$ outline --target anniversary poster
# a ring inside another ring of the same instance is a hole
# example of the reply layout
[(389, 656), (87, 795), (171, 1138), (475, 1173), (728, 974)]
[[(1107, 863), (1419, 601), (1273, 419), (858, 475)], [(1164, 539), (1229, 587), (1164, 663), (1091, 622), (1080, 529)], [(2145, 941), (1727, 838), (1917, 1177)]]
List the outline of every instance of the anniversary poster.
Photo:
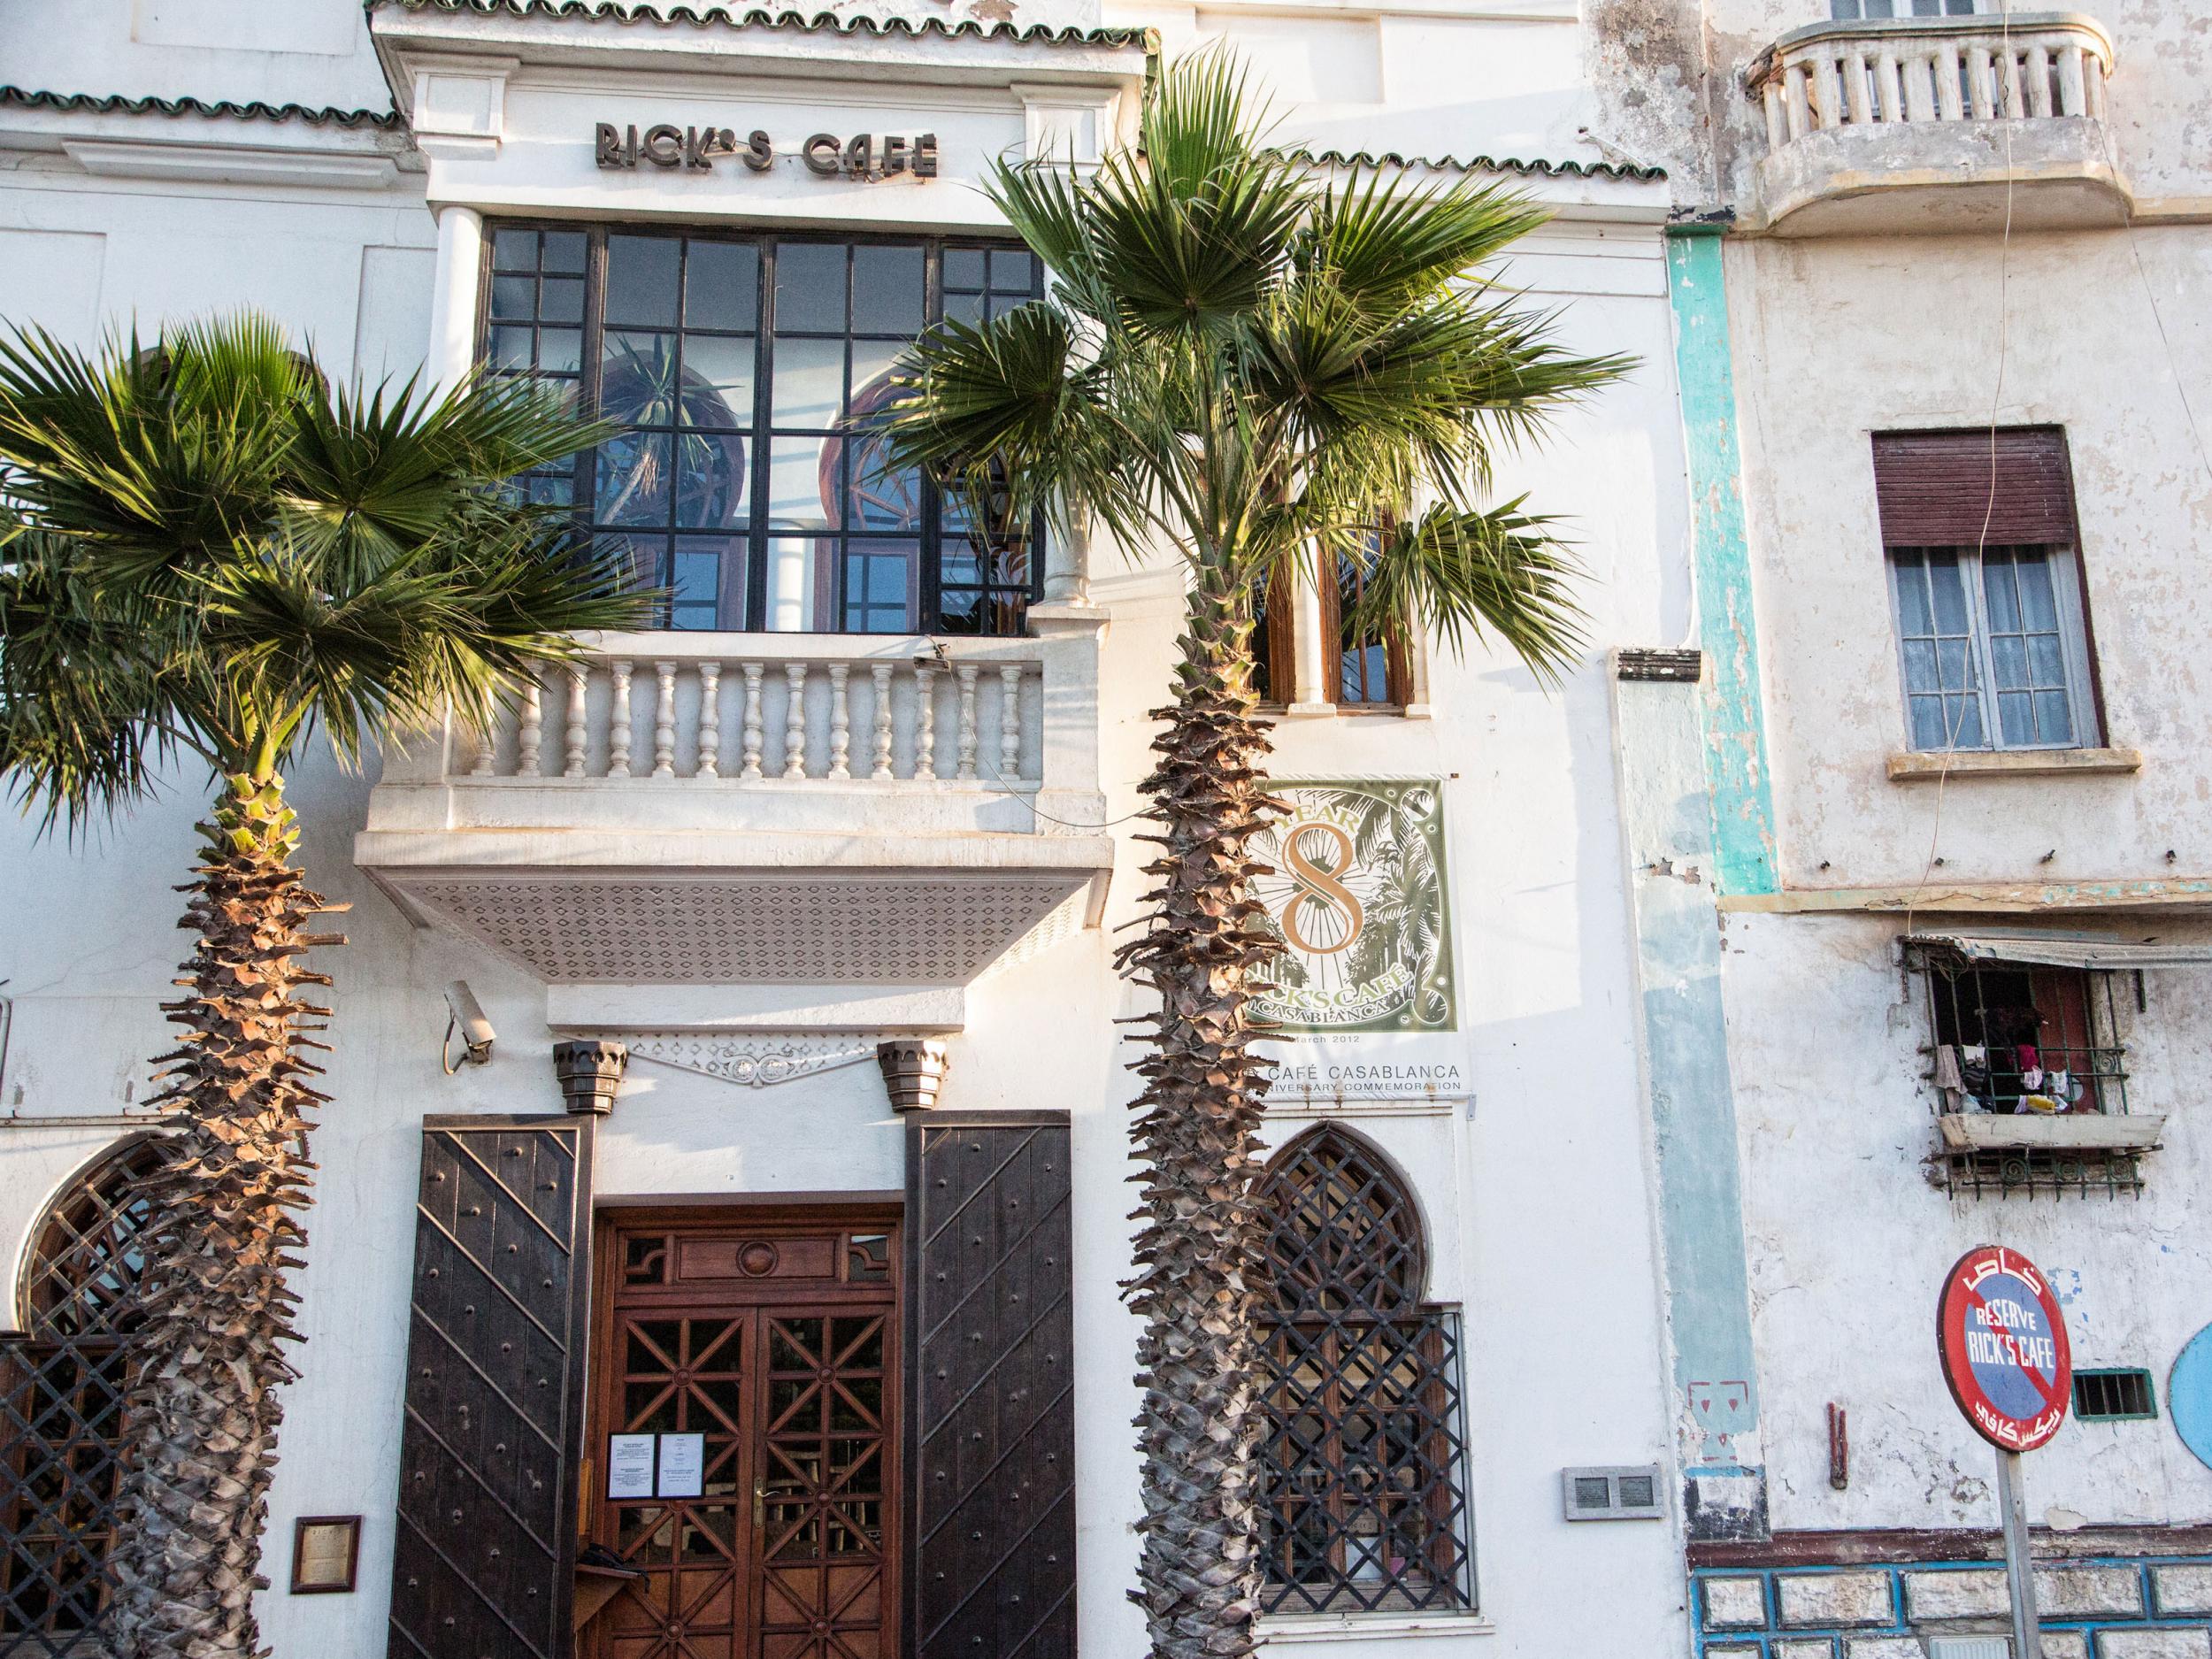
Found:
[(1253, 1021), (1282, 1039), (1269, 1050), (1278, 1062), (1270, 1102), (1396, 1101), (1465, 1097), (1464, 1055), (1456, 1033), (1456, 990), (1448, 900), (1440, 784), (1434, 780), (1330, 780), (1275, 782), (1271, 791), (1289, 808), (1255, 844), (1255, 853), (1274, 873), (1254, 879), (1255, 893), (1284, 949), (1268, 969), (1275, 988), (1255, 1002)]

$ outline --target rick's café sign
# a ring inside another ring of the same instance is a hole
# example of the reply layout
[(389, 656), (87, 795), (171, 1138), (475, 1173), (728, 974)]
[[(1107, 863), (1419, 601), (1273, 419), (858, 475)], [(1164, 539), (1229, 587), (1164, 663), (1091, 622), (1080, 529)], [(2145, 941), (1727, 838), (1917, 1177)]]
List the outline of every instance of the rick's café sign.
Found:
[[(594, 157), (599, 169), (612, 171), (653, 169), (712, 173), (720, 163), (733, 163), (752, 173), (765, 173), (774, 165), (779, 150), (773, 135), (759, 128), (742, 134), (729, 127), (601, 122), (594, 127)], [(938, 175), (938, 142), (933, 132), (911, 135), (818, 133), (795, 146), (795, 153), (808, 171), (818, 177), (874, 180), (902, 175), (928, 180)]]
[(1447, 892), (1440, 784), (1432, 780), (1343, 780), (1276, 783), (1271, 791), (1288, 809), (1254, 845), (1254, 856), (1274, 872), (1254, 879), (1254, 892), (1284, 950), (1267, 968), (1274, 987), (1254, 1002), (1253, 1024), (1282, 1040), (1263, 1050), (1275, 1059), (1269, 1103), (1465, 1099), (1470, 1087), (1456, 1025), (1456, 995)]

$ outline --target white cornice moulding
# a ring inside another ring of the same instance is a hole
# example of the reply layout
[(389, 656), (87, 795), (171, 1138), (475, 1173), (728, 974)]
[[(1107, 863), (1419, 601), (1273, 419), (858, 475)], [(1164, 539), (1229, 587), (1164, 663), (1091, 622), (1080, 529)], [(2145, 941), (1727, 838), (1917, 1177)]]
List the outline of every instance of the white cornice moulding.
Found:
[(334, 153), (177, 141), (65, 139), (61, 146), (69, 157), (88, 173), (103, 176), (247, 184), (291, 184), (343, 189), (385, 189), (397, 181), (399, 169), (388, 156)]

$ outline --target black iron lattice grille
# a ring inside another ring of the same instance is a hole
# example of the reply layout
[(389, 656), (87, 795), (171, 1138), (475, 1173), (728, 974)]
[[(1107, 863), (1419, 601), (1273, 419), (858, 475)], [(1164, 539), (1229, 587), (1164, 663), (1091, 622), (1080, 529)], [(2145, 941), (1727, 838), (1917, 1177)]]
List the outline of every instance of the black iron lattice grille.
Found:
[(1466, 1482), (1456, 1431), (1462, 1410), (1457, 1318), (1445, 1310), (1432, 1310), (1404, 1319), (1288, 1320), (1269, 1325), (1264, 1341), (1270, 1372), (1269, 1425), (1261, 1452), (1266, 1497), (1262, 1518), (1267, 1568), (1263, 1607), (1269, 1612), (1409, 1611), (1472, 1605)]
[(1387, 1164), (1358, 1139), (1331, 1125), (1304, 1135), (1278, 1156), (1259, 1195), (1271, 1221), (1265, 1248), (1278, 1310), (1283, 1314), (1338, 1314), (1357, 1310), (1377, 1317), (1414, 1311), (1425, 1278), (1421, 1226), (1410, 1198)]
[(1261, 1451), (1265, 1611), (1302, 1613), (1435, 1609), (1473, 1605), (1469, 1505), (1460, 1432), (1463, 1418), (1459, 1323), (1451, 1311), (1424, 1303), (1425, 1240), (1411, 1194), (1392, 1164), (1358, 1134), (1325, 1124), (1296, 1138), (1276, 1156), (1257, 1195), (1267, 1222), (1265, 1269), (1272, 1296), (1262, 1317), (1268, 1422)]
[(0, 1432), (6, 1452), (0, 1459), (0, 1655), (72, 1655), (79, 1659), (106, 1652), (100, 1637), (110, 1603), (109, 1557), (114, 1542), (127, 1351), (112, 1340), (74, 1337), (53, 1343), (12, 1339), (0, 1348)]
[(0, 1656), (88, 1658), (109, 1651), (103, 1633), (111, 1601), (108, 1563), (115, 1537), (130, 1335), (137, 1322), (136, 1295), (144, 1264), (139, 1240), (149, 1211), (143, 1185), (161, 1160), (158, 1141), (127, 1141), (86, 1171), (50, 1204), (25, 1265), (21, 1298), (28, 1333), (0, 1342)]

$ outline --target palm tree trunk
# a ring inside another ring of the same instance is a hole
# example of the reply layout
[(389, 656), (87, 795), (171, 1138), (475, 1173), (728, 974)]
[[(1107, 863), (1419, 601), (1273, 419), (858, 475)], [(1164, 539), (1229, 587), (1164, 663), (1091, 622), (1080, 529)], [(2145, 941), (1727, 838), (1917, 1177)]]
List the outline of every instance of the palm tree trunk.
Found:
[(306, 920), (328, 907), (288, 864), (299, 834), (279, 777), (233, 776), (203, 833), (206, 845), (180, 925), (199, 938), (180, 980), (188, 995), (164, 1007), (185, 1034), (167, 1062), (163, 1098), (179, 1104), (161, 1169), (151, 1184), (142, 1328), (131, 1339), (135, 1364), (127, 1402), (128, 1452), (120, 1495), (116, 1627), (125, 1659), (254, 1659), (262, 1653), (250, 1597), (268, 1582), (257, 1573), (283, 1384), (295, 1376), (280, 1344), (298, 1340), (286, 1277), (306, 1235), (293, 1213), (307, 1202), (306, 1108), (324, 1098), (306, 1084), (302, 1018), (328, 1011), (299, 1000), (300, 987), (331, 983), (301, 964), (310, 945), (337, 941), (304, 933)]
[(1174, 705), (1154, 713), (1167, 725), (1152, 746), (1162, 759), (1145, 784), (1163, 852), (1145, 868), (1158, 879), (1148, 930), (1118, 958), (1160, 994), (1147, 1056), (1133, 1067), (1147, 1079), (1133, 1131), (1144, 1174), (1130, 1302), (1146, 1322), (1139, 1347), (1143, 1546), (1135, 1599), (1145, 1609), (1154, 1659), (1240, 1659), (1251, 1652), (1260, 1576), (1256, 1451), (1264, 1419), (1255, 1384), (1257, 1229), (1251, 1198), (1264, 1084), (1248, 1047), (1248, 1006), (1278, 945), (1258, 925), (1248, 846), (1274, 807), (1257, 766), (1270, 749), (1251, 687), (1248, 603), (1218, 572), (1202, 566), (1189, 604)]

